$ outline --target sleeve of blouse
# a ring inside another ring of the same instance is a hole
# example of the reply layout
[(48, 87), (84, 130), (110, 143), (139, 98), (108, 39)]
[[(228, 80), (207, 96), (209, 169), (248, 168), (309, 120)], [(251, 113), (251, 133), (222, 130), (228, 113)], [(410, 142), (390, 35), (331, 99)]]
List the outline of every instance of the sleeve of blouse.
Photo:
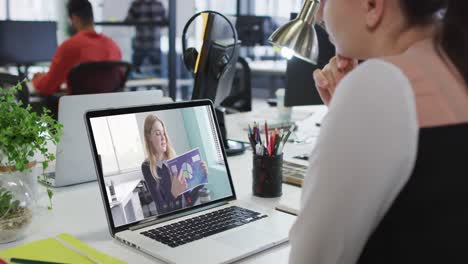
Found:
[(413, 168), (417, 150), (418, 128), (415, 101), (411, 86), (408, 80), (396, 66), (380, 60), (370, 60), (357, 68), (342, 80), (337, 89), (324, 122), (315, 148), (311, 156), (309, 169), (307, 173), (302, 195), (301, 212), (290, 232), (291, 250), (289, 263), (312, 263), (316, 264), (355, 263), (359, 256), (368, 238), (408, 179)]

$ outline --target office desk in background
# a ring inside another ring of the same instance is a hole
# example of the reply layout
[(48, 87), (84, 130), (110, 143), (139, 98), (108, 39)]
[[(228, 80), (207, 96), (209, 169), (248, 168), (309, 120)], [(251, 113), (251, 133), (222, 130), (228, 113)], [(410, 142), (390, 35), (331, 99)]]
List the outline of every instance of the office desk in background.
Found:
[[(125, 84), (125, 90), (128, 90), (132, 88), (145, 87), (162, 87), (167, 90), (167, 88), (169, 85), (169, 80), (165, 78), (148, 78), (144, 79), (135, 79), (127, 80)], [(177, 86), (193, 86), (194, 81), (192, 80), (194, 79), (179, 79), (175, 82)], [(38, 94), (37, 93), (34, 87), (31, 82), (26, 82), (29, 92), (29, 94), (34, 96)], [(62, 85), (61, 86), (61, 91), (66, 91), (66, 85), (64, 84)]]
[(254, 61), (248, 61), (249, 66), (251, 71), (251, 76), (252, 80), (260, 80), (265, 82), (254, 82), (253, 85), (260, 85), (264, 87), (260, 87), (254, 86), (254, 88), (266, 88), (267, 92), (267, 97), (274, 97), (276, 89), (285, 87), (286, 79), (287, 60), (276, 60), (278, 61), (270, 60), (256, 60)]
[[(118, 226), (133, 222), (144, 218), (142, 209), (138, 193), (136, 189), (141, 181), (140, 179), (138, 180), (134, 180), (118, 184), (115, 185), (115, 190), (116, 200), (112, 202), (112, 198), (109, 196), (107, 197), (110, 205), (114, 223)], [(108, 186), (108, 194), (110, 194)]]
[(287, 65), (287, 61), (285, 60), (260, 60), (250, 61), (249, 59), (248, 63), (252, 73), (252, 75), (266, 75), (270, 76), (274, 75), (275, 76), (285, 77)]
[[(113, 240), (110, 235), (99, 189), (97, 182), (93, 182), (74, 186), (54, 189), (55, 194), (53, 199), (54, 207), (52, 211), (43, 210), (41, 214), (34, 220), (37, 224), (31, 228), (29, 234), (25, 239), (12, 243), (0, 245), (0, 250), (52, 236), (65, 232), (69, 233), (89, 245), (103, 252), (131, 263), (162, 263), (162, 262)], [(252, 152), (248, 149), (245, 154), (228, 158), (229, 165), (238, 199), (268, 208), (273, 208), (282, 200), (292, 196), (297, 197), (300, 188), (283, 184), (283, 197), (267, 199), (252, 196)], [(287, 263), (290, 250), (289, 243), (285, 243), (240, 261), (242, 263)], [(241, 139), (246, 135), (246, 131), (238, 125), (245, 119), (246, 114), (236, 114), (228, 116), (228, 125), (229, 137)], [(310, 152), (314, 145), (314, 141), (302, 144), (288, 144), (285, 148), (285, 158), (289, 158), (297, 153)], [(313, 107), (309, 107), (309, 112), (315, 113), (300, 121), (306, 124), (310, 123), (314, 124), (322, 119), (324, 106)], [(270, 109), (264, 101), (260, 108), (254, 108), (256, 112), (250, 113), (255, 119), (261, 113), (275, 113), (276, 109)]]

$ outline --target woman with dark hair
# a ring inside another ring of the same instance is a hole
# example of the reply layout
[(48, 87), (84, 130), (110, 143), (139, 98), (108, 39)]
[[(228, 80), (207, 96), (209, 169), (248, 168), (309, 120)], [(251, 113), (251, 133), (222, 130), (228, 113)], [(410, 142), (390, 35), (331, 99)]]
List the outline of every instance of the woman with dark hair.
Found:
[[(466, 240), (468, 236), (468, 209), (465, 204), (468, 199), (468, 88), (468, 54), (465, 50), (468, 45), (468, 0), (322, 0), (319, 15), (323, 20), (338, 54), (324, 69), (314, 72), (315, 81), (323, 100), (329, 107), (328, 115), (324, 120), (319, 138), (310, 159), (310, 165), (303, 189), (301, 212), (290, 233), (291, 246), (290, 263), (332, 264), (337, 263), (468, 263)], [(357, 66), (357, 59), (366, 61)]]

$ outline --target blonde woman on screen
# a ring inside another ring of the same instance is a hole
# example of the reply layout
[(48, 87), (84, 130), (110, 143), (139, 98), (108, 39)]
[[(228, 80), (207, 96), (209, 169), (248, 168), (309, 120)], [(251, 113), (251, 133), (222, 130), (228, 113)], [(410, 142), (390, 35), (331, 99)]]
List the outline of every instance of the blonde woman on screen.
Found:
[[(198, 198), (198, 190), (203, 186), (200, 186), (179, 196), (187, 187), (187, 183), (185, 179), (182, 175), (182, 171), (179, 171), (178, 175), (172, 175), (166, 163), (168, 159), (174, 158), (176, 154), (169, 138), (164, 122), (155, 115), (150, 114), (145, 118), (144, 127), (144, 138), (147, 157), (141, 167), (143, 175), (156, 206), (158, 214), (168, 213), (194, 204)], [(204, 160), (201, 165), (208, 175), (208, 170)]]

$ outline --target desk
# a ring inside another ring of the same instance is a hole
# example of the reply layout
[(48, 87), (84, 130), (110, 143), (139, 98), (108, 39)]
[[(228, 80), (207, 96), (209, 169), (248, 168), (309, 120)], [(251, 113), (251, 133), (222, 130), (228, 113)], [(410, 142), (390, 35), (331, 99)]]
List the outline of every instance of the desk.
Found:
[[(109, 232), (101, 196), (97, 182), (92, 182), (69, 187), (55, 189), (54, 204), (54, 210), (43, 213), (35, 220), (39, 223), (25, 239), (12, 243), (0, 245), (0, 250), (14, 246), (66, 232), (71, 234), (91, 246), (99, 250), (128, 262), (129, 263), (161, 263), (156, 259), (121, 244), (111, 238)], [(247, 151), (244, 155), (229, 157), (228, 160), (238, 198), (249, 203), (254, 203), (264, 207), (271, 208), (275, 207), (281, 199), (287, 199), (288, 194), (300, 192), (300, 188), (288, 185), (283, 185), (283, 197), (269, 199), (254, 197), (251, 192), (252, 180), (251, 174), (252, 164), (251, 152)], [(290, 250), (289, 244), (285, 243), (245, 259), (240, 263), (287, 263)], [(243, 114), (229, 116), (229, 126), (236, 126), (235, 120), (245, 119)], [(237, 135), (232, 130), (228, 129), (232, 137), (241, 137), (246, 134), (241, 128)], [(314, 114), (305, 121), (316, 123), (312, 118), (321, 119), (321, 114)], [(313, 143), (302, 144), (300, 148), (312, 150)], [(289, 150), (294, 148), (295, 144), (289, 144), (289, 148), (285, 150), (285, 155), (292, 155)], [(317, 109), (323, 109), (323, 107), (309, 107), (313, 111)]]
[[(284, 160), (292, 160), (296, 163), (304, 165), (308, 165), (308, 161), (293, 159), (294, 156), (310, 153), (313, 148), (320, 129), (316, 124), (321, 121), (327, 112), (327, 107), (323, 105), (318, 105), (314, 106), (301, 106), (293, 107), (292, 114), (292, 119), (296, 124), (298, 128), (289, 138), (295, 141), (285, 145), (284, 152)], [(247, 134), (247, 130), (248, 124), (253, 124), (254, 121), (259, 122), (262, 126), (265, 120), (269, 122), (276, 120), (279, 115), (276, 107), (269, 107), (264, 101), (262, 106), (257, 108), (255, 111), (242, 113), (231, 115), (226, 115), (226, 124), (228, 133), (227, 137), (234, 140), (248, 143)], [(259, 104), (254, 102), (254, 105)]]
[[(146, 79), (141, 79), (127, 80), (126, 85), (125, 83), (125, 88), (129, 88), (145, 86), (159, 86), (168, 87), (169, 83), (168, 79), (162, 78), (148, 78)], [(176, 81), (176, 85), (179, 86), (193, 86), (194, 82), (193, 79), (179, 79), (177, 80)]]
[(248, 61), (249, 66), (251, 70), (252, 80), (256, 78), (268, 78), (266, 83), (267, 87), (255, 87), (258, 88), (263, 88), (269, 91), (267, 97), (274, 97), (274, 93), (277, 88), (284, 88), (285, 83), (286, 79), (287, 61), (285, 60), (280, 60), (276, 61), (270, 60), (266, 60), (264, 61)]
[[(144, 217), (138, 193), (135, 189), (141, 181), (140, 179), (117, 184), (115, 186), (116, 201), (112, 201), (111, 197), (107, 197), (110, 202), (113, 219), (114, 223), (118, 226), (144, 219)], [(110, 193), (108, 190), (108, 194)]]
[[(125, 86), (126, 89), (137, 87), (148, 86), (157, 86), (168, 87), (169, 85), (169, 80), (165, 78), (146, 78), (148, 79), (143, 79), (127, 80)], [(194, 79), (179, 79), (175, 82), (177, 86), (193, 86), (194, 81), (192, 80)], [(36, 95), (37, 93), (31, 81), (26, 83), (30, 95)], [(61, 91), (66, 91), (66, 86), (64, 83), (61, 87)]]

